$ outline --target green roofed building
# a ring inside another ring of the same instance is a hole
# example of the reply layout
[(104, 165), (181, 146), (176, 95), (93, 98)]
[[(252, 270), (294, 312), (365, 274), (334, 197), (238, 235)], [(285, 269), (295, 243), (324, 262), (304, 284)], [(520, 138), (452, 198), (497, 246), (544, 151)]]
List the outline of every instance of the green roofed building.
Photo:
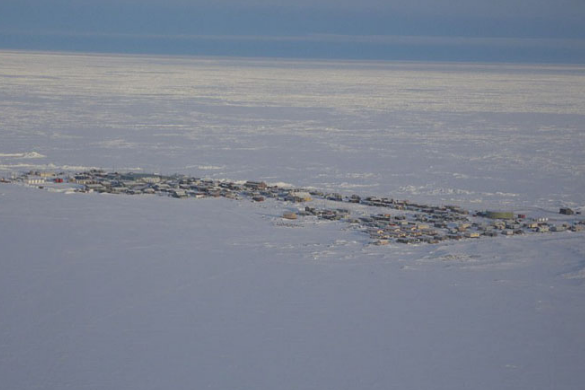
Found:
[(514, 217), (514, 213), (510, 211), (486, 211), (485, 214), (487, 218), (496, 219), (513, 219)]

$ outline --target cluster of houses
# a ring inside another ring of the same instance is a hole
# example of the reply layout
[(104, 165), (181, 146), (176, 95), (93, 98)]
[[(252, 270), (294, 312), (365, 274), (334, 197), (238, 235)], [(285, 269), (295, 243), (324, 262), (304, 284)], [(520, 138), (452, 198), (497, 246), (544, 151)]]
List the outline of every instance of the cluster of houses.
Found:
[[(312, 200), (312, 196), (308, 190), (270, 186), (263, 182), (249, 181), (244, 183), (203, 179), (182, 175), (163, 176), (155, 174), (106, 172), (102, 170), (91, 170), (73, 174), (30, 171), (12, 180), (41, 187), (50, 183), (67, 183), (75, 185), (75, 192), (91, 192), (134, 195), (145, 194), (155, 194), (171, 196), (177, 198), (187, 198), (222, 197), (234, 199), (247, 198), (258, 202), (263, 201), (267, 198), (275, 198), (283, 201), (298, 202), (307, 202)], [(7, 182), (11, 180), (3, 179)]]
[[(373, 244), (384, 245), (391, 243), (438, 243), (442, 241), (468, 239), (483, 237), (508, 236), (535, 233), (570, 231), (582, 231), (585, 227), (585, 220), (580, 218), (554, 223), (545, 218), (529, 218), (524, 214), (517, 214), (507, 211), (490, 211), (472, 212), (455, 205), (436, 206), (378, 197), (343, 196), (337, 193), (325, 193), (320, 191), (276, 186), (257, 181), (235, 182), (196, 178), (184, 175), (163, 176), (154, 174), (106, 172), (102, 170), (90, 170), (73, 174), (42, 172), (28, 172), (10, 180), (2, 178), (1, 182), (15, 181), (42, 187), (50, 183), (56, 184), (67, 183), (79, 192), (91, 192), (134, 195), (145, 194), (155, 194), (180, 198), (197, 198), (222, 197), (232, 199), (248, 199), (255, 202), (262, 202), (268, 198), (288, 203), (300, 203), (321, 200), (320, 204), (333, 205), (320, 208), (310, 206), (294, 211), (286, 211), (282, 217), (289, 220), (294, 220), (300, 217), (313, 217), (321, 220), (342, 221), (368, 234)], [(559, 214), (568, 215), (581, 214), (567, 208), (562, 208)], [(344, 203), (346, 207), (338, 207), (337, 203)], [(353, 203), (367, 207), (352, 207)]]
[(584, 229), (583, 221), (567, 223), (555, 224), (549, 221), (539, 221), (535, 219), (527, 219), (516, 216), (510, 219), (499, 219), (487, 220), (479, 212), (469, 217), (446, 218), (442, 216), (419, 214), (409, 216), (401, 215), (392, 216), (388, 214), (383, 214), (369, 218), (363, 218), (363, 224), (367, 225), (370, 236), (376, 244), (383, 245), (393, 241), (400, 243), (436, 243), (447, 240), (459, 240), (467, 238), (492, 237), (503, 235), (508, 236), (535, 233), (570, 231), (580, 231)]

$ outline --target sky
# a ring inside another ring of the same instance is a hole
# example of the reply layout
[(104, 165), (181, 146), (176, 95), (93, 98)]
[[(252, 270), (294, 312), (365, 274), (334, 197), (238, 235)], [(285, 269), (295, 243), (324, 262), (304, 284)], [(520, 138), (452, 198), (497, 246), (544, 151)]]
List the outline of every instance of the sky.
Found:
[(298, 0), (291, 2), (268, 0), (99, 0), (1, 0), (0, 5), (0, 49), (10, 49), (224, 56), (396, 60), (485, 61), (559, 63), (585, 63), (585, 3), (581, 0), (375, 0)]

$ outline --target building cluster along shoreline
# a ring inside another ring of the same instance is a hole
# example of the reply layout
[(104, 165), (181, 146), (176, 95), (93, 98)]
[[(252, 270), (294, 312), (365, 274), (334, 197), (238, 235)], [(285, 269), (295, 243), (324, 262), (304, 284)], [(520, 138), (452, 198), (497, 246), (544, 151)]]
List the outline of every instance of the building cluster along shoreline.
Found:
[(262, 202), (268, 199), (281, 202), (290, 208), (281, 215), (284, 220), (295, 220), (306, 218), (331, 221), (341, 221), (368, 235), (374, 245), (386, 245), (392, 243), (415, 244), (422, 243), (435, 244), (443, 241), (568, 231), (576, 232), (585, 230), (585, 221), (580, 212), (567, 208), (560, 208), (558, 218), (552, 221), (545, 217), (497, 210), (471, 211), (456, 205), (430, 205), (380, 197), (355, 195), (343, 196), (338, 193), (328, 193), (316, 190), (272, 185), (259, 181), (238, 182), (197, 178), (178, 174), (169, 176), (144, 173), (121, 173), (95, 169), (76, 173), (31, 171), (0, 179), (2, 183), (18, 183), (43, 188), (64, 187), (76, 192), (90, 192), (132, 195), (159, 195), (177, 198), (210, 198), (247, 199), (254, 202)]

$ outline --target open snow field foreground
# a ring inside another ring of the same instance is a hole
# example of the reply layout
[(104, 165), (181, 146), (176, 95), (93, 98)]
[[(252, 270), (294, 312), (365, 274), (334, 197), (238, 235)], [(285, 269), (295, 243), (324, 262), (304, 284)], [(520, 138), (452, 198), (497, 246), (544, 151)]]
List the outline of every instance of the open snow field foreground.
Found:
[[(282, 207), (271, 200), (258, 203), (209, 198), (176, 200), (169, 197), (54, 192), (0, 183), (0, 389), (42, 389), (432, 389), (582, 389), (585, 378), (585, 234), (577, 231), (420, 245), (365, 246), (362, 235), (339, 221), (282, 221)], [(512, 65), (432, 64), (194, 59), (0, 52), (0, 177), (27, 170), (93, 169), (186, 174), (217, 179), (279, 181), (341, 193), (373, 194), (434, 204), (457, 204), (474, 209), (533, 210), (552, 215), (562, 206), (584, 211), (585, 133), (585, 69), (578, 67)]]

